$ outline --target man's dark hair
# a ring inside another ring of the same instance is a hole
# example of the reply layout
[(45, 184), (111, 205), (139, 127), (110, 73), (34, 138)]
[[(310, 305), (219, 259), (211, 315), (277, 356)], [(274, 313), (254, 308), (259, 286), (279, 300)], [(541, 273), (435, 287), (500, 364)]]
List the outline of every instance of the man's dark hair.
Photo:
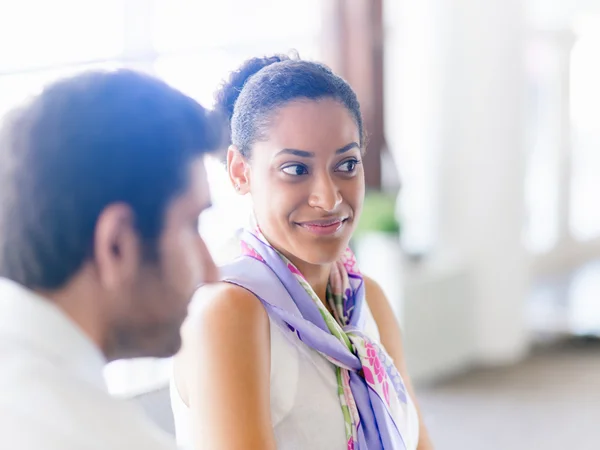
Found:
[(146, 248), (154, 248), (162, 230), (164, 214), (169, 202), (187, 187), (190, 161), (219, 145), (218, 126), (206, 110), (195, 101), (156, 78), (129, 70), (110, 72), (93, 71), (59, 81), (49, 86), (29, 103), (8, 116), (0, 133), (0, 275), (33, 289), (55, 289), (64, 285), (92, 255), (95, 226), (101, 212), (110, 204), (121, 202), (130, 206), (135, 216), (135, 224)]

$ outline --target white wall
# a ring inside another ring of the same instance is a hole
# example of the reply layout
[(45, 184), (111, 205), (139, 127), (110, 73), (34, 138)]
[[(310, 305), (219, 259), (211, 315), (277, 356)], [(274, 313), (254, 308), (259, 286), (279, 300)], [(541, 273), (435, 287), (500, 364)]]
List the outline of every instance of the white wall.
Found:
[[(464, 290), (464, 302), (455, 308), (471, 308), (473, 313), (451, 318), (464, 330), (472, 330), (474, 360), (480, 363), (501, 364), (517, 360), (525, 355), (530, 345), (524, 318), (525, 305), (529, 284), (529, 259), (522, 245), (522, 229), (524, 221), (524, 124), (525, 78), (524, 55), (526, 34), (525, 7), (523, 0), (404, 0), (400, 2), (388, 0), (386, 89), (387, 131), (390, 147), (397, 159), (405, 187), (402, 199), (405, 210), (405, 238), (415, 236), (432, 248), (429, 264), (441, 273), (453, 270), (467, 275), (468, 281), (454, 284)], [(429, 305), (421, 312), (428, 315), (436, 306), (429, 293), (426, 301), (420, 297), (433, 290), (425, 288), (414, 290), (405, 300), (415, 315), (414, 305)], [(456, 292), (434, 289), (439, 295), (440, 312), (449, 298), (456, 302)], [(469, 346), (462, 337), (446, 336), (458, 345)], [(435, 284), (436, 280), (433, 274), (425, 279)], [(424, 360), (430, 355), (414, 355)], [(424, 202), (429, 211), (422, 211)]]
[(532, 27), (544, 29), (559, 29), (568, 28), (584, 14), (600, 14), (600, 2), (597, 0), (530, 0), (526, 2), (527, 14), (528, 19)]

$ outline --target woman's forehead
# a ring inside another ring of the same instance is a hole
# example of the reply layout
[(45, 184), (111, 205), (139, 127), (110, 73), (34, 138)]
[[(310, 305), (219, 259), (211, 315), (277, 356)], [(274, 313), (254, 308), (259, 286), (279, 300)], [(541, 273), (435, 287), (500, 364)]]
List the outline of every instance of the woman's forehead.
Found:
[(279, 149), (288, 148), (315, 152), (329, 150), (333, 152), (353, 142), (360, 142), (360, 136), (358, 126), (347, 108), (337, 101), (332, 99), (323, 99), (321, 100), (302, 100), (292, 102), (280, 108), (270, 122), (265, 141), (272, 146)]

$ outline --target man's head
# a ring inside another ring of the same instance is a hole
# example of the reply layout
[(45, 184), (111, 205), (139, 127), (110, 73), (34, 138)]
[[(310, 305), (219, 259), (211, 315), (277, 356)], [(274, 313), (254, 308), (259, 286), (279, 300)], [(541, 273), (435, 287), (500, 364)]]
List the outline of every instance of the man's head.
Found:
[(202, 157), (219, 144), (218, 127), (199, 104), (161, 81), (139, 73), (124, 70), (113, 72), (93, 72), (60, 81), (48, 87), (29, 104), (10, 115), (0, 133), (0, 275), (54, 299), (72, 315), (84, 321), (109, 358), (132, 356), (170, 356), (180, 347), (179, 328), (187, 313), (187, 304), (197, 284), (213, 281), (216, 276), (214, 265), (198, 232), (198, 216), (211, 202)]

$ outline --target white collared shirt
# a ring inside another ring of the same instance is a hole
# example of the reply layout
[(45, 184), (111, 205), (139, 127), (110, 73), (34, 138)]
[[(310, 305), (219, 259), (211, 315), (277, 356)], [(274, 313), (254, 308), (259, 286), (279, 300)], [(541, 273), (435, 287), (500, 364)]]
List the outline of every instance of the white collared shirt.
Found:
[(10, 281), (0, 278), (0, 448), (14, 450), (113, 450), (175, 450), (175, 445), (169, 437), (154, 426), (135, 404), (109, 396), (103, 377), (103, 369), (106, 362), (100, 351), (92, 342), (59, 308), (28, 290)]

